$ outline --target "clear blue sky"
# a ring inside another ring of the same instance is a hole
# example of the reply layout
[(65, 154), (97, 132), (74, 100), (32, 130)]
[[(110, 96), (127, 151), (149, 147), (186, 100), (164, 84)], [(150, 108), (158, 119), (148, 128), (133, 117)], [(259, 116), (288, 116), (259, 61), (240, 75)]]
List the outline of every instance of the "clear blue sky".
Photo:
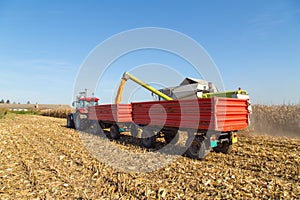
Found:
[[(241, 87), (248, 90), (254, 103), (278, 104), (283, 103), (300, 103), (300, 2), (296, 0), (244, 1), (131, 1), (55, 1), (25, 1), (1, 0), (0, 6), (0, 98), (8, 99), (25, 104), (28, 100), (32, 102), (69, 104), (72, 100), (73, 85), (80, 66), (89, 53), (100, 43), (109, 37), (120, 32), (135, 28), (146, 27), (160, 27), (172, 29), (183, 33), (194, 39), (206, 49), (218, 67), (224, 82), (225, 88), (229, 90)], [(182, 61), (161, 55), (157, 52), (144, 52), (143, 55), (128, 56), (117, 63), (129, 67), (162, 60), (169, 65), (185, 65)], [(113, 91), (116, 86), (99, 85), (96, 95), (100, 96)], [(187, 76), (193, 76), (189, 70)], [(181, 70), (182, 75), (187, 71)], [(107, 89), (101, 92), (102, 87)]]

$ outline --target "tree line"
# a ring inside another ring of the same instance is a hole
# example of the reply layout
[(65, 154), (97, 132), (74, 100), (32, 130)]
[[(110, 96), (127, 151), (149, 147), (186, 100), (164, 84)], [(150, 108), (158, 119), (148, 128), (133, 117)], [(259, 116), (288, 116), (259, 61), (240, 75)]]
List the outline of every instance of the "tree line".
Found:
[[(11, 104), (11, 102), (8, 98), (6, 101), (3, 99), (0, 101), (0, 104), (6, 104), (4, 103), (8, 104)], [(13, 102), (13, 104), (22, 104), (20, 102), (16, 103), (17, 102)], [(27, 104), (31, 104), (30, 101), (27, 101)]]

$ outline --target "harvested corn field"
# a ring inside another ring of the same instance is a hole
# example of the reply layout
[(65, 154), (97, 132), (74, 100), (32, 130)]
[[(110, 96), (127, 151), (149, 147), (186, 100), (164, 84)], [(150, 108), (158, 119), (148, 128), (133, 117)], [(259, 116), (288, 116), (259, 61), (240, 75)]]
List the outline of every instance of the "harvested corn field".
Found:
[[(300, 197), (300, 143), (299, 139), (290, 139), (279, 137), (275, 138), (267, 136), (241, 136), (239, 141), (234, 147), (232, 154), (228, 155), (212, 153), (203, 161), (197, 160), (182, 156), (169, 165), (154, 172), (142, 174), (129, 172), (122, 172), (95, 158), (85, 147), (81, 140), (82, 136), (86, 137), (89, 133), (80, 133), (65, 127), (66, 120), (55, 118), (33, 115), (8, 115), (0, 121), (0, 199), (33, 198), (43, 198), (47, 199), (60, 198), (85, 199), (166, 199), (235, 198), (276, 198), (295, 199)], [(137, 144), (134, 139), (123, 136), (117, 141), (112, 143), (131, 152), (149, 153)], [(106, 139), (98, 137), (100, 141)], [(111, 160), (117, 159), (111, 156)]]

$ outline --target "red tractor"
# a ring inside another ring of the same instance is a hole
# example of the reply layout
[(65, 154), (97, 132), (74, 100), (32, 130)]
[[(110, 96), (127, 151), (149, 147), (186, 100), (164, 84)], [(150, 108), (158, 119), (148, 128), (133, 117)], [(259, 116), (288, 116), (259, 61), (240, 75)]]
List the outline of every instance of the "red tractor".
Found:
[(71, 128), (75, 128), (78, 130), (83, 130), (88, 127), (90, 122), (88, 119), (88, 107), (98, 105), (99, 98), (93, 97), (88, 97), (88, 91), (89, 90), (85, 89), (85, 92), (81, 92), (80, 91), (79, 96), (76, 97), (76, 101), (73, 102), (72, 105), (75, 109), (75, 112), (68, 115), (67, 120), (67, 127)]

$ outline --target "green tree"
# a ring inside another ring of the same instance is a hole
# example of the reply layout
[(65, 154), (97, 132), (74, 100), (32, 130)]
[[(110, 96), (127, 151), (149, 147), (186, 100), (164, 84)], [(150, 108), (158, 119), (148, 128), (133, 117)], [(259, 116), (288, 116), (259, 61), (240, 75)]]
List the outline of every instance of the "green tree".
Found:
[(0, 102), (0, 103), (5, 104), (3, 103), (5, 102), (3, 98)]
[(30, 101), (27, 101), (27, 104), (30, 104)]
[(8, 99), (6, 102), (6, 104), (10, 104), (10, 100)]

